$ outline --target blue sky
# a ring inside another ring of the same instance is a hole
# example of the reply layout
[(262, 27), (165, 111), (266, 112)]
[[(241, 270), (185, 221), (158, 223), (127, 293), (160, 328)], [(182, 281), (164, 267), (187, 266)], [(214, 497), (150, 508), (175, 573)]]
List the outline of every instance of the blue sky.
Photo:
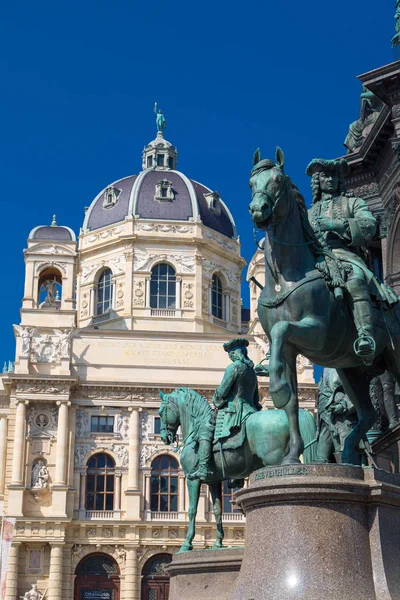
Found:
[(1, 245), (3, 273), (0, 330), (0, 361), (14, 359), (14, 337), (11, 323), (18, 323), (24, 280), (23, 250), (30, 230), (37, 225), (50, 223), (54, 212), (59, 223), (71, 226), (78, 233), (84, 217), (84, 209), (107, 183), (140, 171), (142, 146), (155, 137), (153, 105), (157, 100), (167, 119), (166, 137), (179, 149), (179, 170), (219, 192), (234, 214), (243, 245), (242, 254), (249, 261), (254, 251), (251, 222), (247, 212), (249, 200), (248, 178), (254, 149), (260, 145), (263, 156), (272, 156), (278, 143), (286, 154), (286, 170), (309, 200), (309, 181), (303, 171), (312, 157), (334, 157), (343, 154), (343, 142), (349, 123), (357, 118), (361, 87), (355, 76), (395, 60), (389, 43), (394, 31), (394, 0), (353, 0), (286, 2), (237, 3), (205, 0), (201, 3), (175, 2), (80, 1), (31, 3), (24, 0), (3, 4), (0, 64), (2, 86), (0, 151), (2, 226)]

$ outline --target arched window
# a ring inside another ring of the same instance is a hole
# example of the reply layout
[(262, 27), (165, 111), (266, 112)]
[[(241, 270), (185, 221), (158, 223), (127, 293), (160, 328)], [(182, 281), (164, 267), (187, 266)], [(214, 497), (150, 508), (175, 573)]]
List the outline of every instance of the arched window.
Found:
[(241, 511), (232, 503), (233, 499), (234, 492), (240, 488), (232, 488), (228, 487), (228, 481), (224, 480), (222, 488), (222, 513), (237, 513)]
[(97, 291), (97, 300), (96, 315), (102, 315), (110, 311), (112, 307), (112, 273), (110, 269), (106, 269), (101, 275), (98, 282)]
[(86, 510), (110, 511), (114, 510), (115, 469), (115, 464), (113, 458), (104, 453), (98, 453), (91, 457), (87, 464), (86, 493)]
[(156, 309), (176, 309), (176, 278), (174, 269), (169, 264), (162, 263), (155, 266), (152, 270), (150, 282), (150, 307)]
[(167, 455), (162, 455), (153, 460), (152, 464), (151, 479), (151, 511), (156, 512), (178, 512), (178, 484), (179, 466), (177, 460)]
[(221, 280), (217, 275), (213, 275), (212, 280), (212, 315), (220, 319), (224, 319), (223, 300), (223, 288)]

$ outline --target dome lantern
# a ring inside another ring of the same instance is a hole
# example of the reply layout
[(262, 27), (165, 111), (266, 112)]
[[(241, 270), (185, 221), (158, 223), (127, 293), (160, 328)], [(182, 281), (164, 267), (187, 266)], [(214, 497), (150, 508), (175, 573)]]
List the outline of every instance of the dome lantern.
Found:
[(152, 141), (144, 148), (142, 156), (142, 166), (143, 170), (149, 169), (160, 170), (175, 170), (177, 165), (177, 150), (173, 145), (164, 138), (163, 132), (166, 126), (166, 120), (161, 110), (157, 108), (157, 102), (154, 106), (154, 111), (156, 115), (157, 135), (156, 139)]

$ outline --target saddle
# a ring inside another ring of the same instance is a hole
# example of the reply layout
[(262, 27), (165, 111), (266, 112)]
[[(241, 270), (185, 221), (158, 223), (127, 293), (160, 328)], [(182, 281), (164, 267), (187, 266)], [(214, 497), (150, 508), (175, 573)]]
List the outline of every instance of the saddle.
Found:
[(227, 437), (216, 439), (214, 435), (213, 446), (213, 452), (219, 452), (221, 447), (220, 442), (222, 446), (222, 450), (235, 450), (239, 448), (244, 444), (245, 438), (245, 427), (241, 427), (243, 428), (237, 430), (237, 432), (233, 432), (229, 437)]

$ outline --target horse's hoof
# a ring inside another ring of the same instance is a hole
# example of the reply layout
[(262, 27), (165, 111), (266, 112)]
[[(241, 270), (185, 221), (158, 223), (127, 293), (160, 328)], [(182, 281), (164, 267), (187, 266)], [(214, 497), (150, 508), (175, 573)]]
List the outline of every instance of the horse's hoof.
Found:
[(301, 464), (301, 462), (299, 458), (298, 457), (294, 457), (290, 455), (287, 455), (283, 460), (281, 464), (282, 465), (292, 465)]
[(186, 542), (184, 542), (180, 548), (177, 553), (181, 553), (191, 551), (193, 550), (193, 545)]
[(212, 546), (212, 550), (214, 550), (223, 549), (224, 547), (222, 543), (221, 542), (217, 542)]

